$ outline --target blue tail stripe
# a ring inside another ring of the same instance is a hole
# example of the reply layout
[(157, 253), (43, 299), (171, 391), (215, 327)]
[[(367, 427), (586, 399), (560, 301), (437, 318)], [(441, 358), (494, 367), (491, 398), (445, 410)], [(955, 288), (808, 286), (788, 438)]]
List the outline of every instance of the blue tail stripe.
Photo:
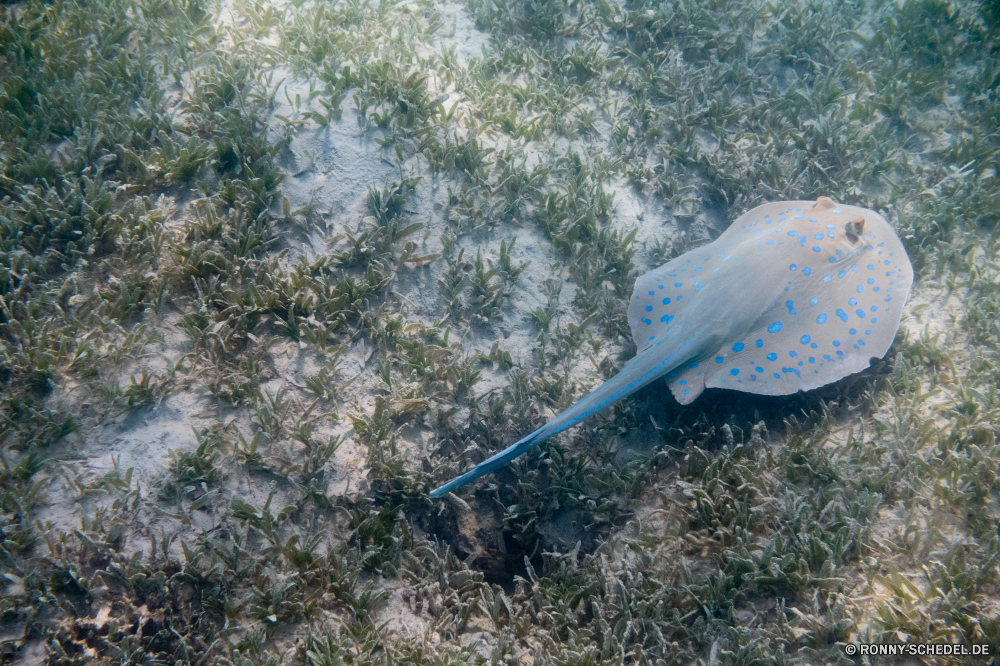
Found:
[(429, 493), (431, 498), (439, 498), (501, 467), (547, 439), (575, 425), (596, 412), (636, 391), (652, 381), (674, 369), (690, 358), (691, 354), (683, 354), (700, 336), (696, 335), (681, 345), (660, 362), (620, 388), (616, 388), (642, 367), (642, 360), (656, 352), (663, 353), (658, 348), (665, 338), (660, 340), (652, 347), (634, 360), (617, 375), (606, 382), (533, 433), (484, 461), (471, 470)]

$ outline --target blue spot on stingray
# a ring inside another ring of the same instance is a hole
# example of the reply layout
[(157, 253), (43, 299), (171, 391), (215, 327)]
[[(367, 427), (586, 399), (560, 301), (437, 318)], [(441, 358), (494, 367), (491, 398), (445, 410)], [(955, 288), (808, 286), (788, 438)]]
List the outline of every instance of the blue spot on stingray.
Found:
[(666, 305), (670, 303), (672, 299), (668, 298), (664, 298), (663, 300), (663, 304)]
[(828, 354), (826, 354), (825, 356), (824, 354), (824, 359), (826, 359), (828, 361), (832, 361), (832, 356)]
[(736, 343), (732, 346), (732, 350), (735, 352), (739, 352), (743, 350), (744, 348), (744, 343), (740, 342), (737, 343)]
[(772, 334), (777, 333), (781, 331), (783, 326), (781, 322), (775, 322), (768, 326), (767, 331)]
[(687, 395), (690, 393), (689, 389), (684, 389), (682, 392), (682, 394)]
[(775, 361), (777, 358), (777, 354), (773, 353), (769, 353), (766, 358), (770, 361)]
[(809, 357), (808, 360), (811, 364), (814, 364), (816, 361), (815, 357)]
[(825, 324), (828, 318), (826, 314), (825, 313), (818, 316), (817, 315), (816, 322), (818, 324)]
[(759, 348), (763, 347), (763, 341), (762, 339), (758, 339), (755, 344), (757, 348)]
[(724, 362), (724, 358), (725, 357), (719, 356), (715, 358), (717, 364), (720, 364)]
[(872, 285), (876, 282), (875, 281), (872, 277), (867, 280), (867, 284)]
[(824, 283), (829, 283), (832, 281), (833, 277), (832, 275), (825, 275), (823, 279)]
[(789, 352), (789, 356), (793, 358), (797, 357), (797, 353), (794, 349)]
[(871, 306), (870, 311), (874, 313), (875, 312), (877, 312), (877, 306)]
[(836, 352), (838, 356), (842, 357), (846, 356), (844, 354), (844, 352), (838, 350), (837, 352)]
[(790, 271), (794, 271), (797, 270), (797, 265), (795, 264), (790, 264), (789, 269)]
[(872, 264), (868, 264), (867, 266), (868, 270), (874, 270), (875, 268), (876, 267)]
[(789, 310), (791, 314), (795, 314), (794, 303), (792, 300), (786, 300), (785, 305)]
[(739, 369), (734, 368), (730, 370), (730, 375), (735, 376), (736, 376), (740, 373)]
[(848, 302), (850, 304), (849, 305), (853, 306), (857, 305), (857, 299), (855, 298), (850, 298)]
[(841, 210), (837, 209), (834, 209), (833, 212), (838, 214), (841, 213)]
[(828, 258), (829, 263), (835, 263), (837, 260), (838, 259), (834, 256), (832, 256)]
[(877, 323), (877, 319), (872, 317), (871, 322), (873, 324)]
[(848, 321), (848, 316), (846, 312), (842, 309), (837, 309), (835, 313), (840, 319), (844, 322)]
[(683, 380), (678, 383), (681, 385), (686, 385), (687, 383), (687, 381), (685, 380)]
[(649, 340), (651, 341), (655, 340), (655, 336), (650, 336)]
[(652, 321), (646, 318), (642, 318), (641, 321), (647, 325), (651, 325)]
[(683, 286), (683, 285), (684, 284), (679, 282), (674, 284), (674, 287), (679, 288)]
[(845, 270), (841, 270), (838, 274), (838, 278), (843, 278), (846, 276), (846, 272)]
[(838, 347), (841, 345), (840, 341), (836, 340), (835, 339), (832, 343), (834, 347)]
[(866, 330), (865, 333), (867, 335), (871, 335), (872, 333), (873, 332), (869, 329), (870, 330)]
[(645, 309), (648, 312), (652, 312), (653, 308), (651, 305), (647, 305)]
[(865, 318), (866, 315), (864, 310), (860, 308), (856, 310), (856, 313), (859, 318)]
[(808, 221), (813, 222), (818, 222), (818, 218), (812, 217), (808, 219), (810, 220)]
[(855, 328), (851, 328), (850, 330), (849, 328), (849, 334), (852, 335), (856, 335), (857, 331)]
[(648, 292), (650, 296), (652, 296), (656, 293), (654, 291), (650, 291)]
[(814, 306), (818, 304), (818, 298), (814, 297), (811, 299), (810, 300), (810, 305)]
[(862, 346), (866, 346), (864, 340), (858, 340), (858, 345)]
[(841, 256), (843, 254), (843, 250), (839, 249), (837, 249), (835, 253), (837, 256)]
[(799, 370), (792, 368), (782, 368), (782, 372), (786, 373), (790, 373), (788, 372), (794, 373), (800, 377), (801, 377), (801, 374)]
[(859, 285), (855, 288), (858, 293), (862, 293), (865, 291), (865, 287), (863, 285)]
[(665, 315), (660, 319), (661, 323), (668, 323), (674, 319), (674, 315)]
[(679, 301), (683, 299), (683, 295), (680, 295), (676, 297), (676, 300)]
[(800, 339), (800, 343), (803, 344), (807, 344), (809, 343), (811, 339), (809, 335), (803, 335)]
[(780, 375), (777, 373), (773, 373), (775, 378), (780, 378)]
[(812, 250), (817, 253), (822, 251), (822, 248), (818, 246), (813, 246)]
[(821, 240), (824, 238), (824, 234), (820, 233), (818, 233), (813, 237), (817, 240)]
[(695, 369), (699, 367), (699, 364), (695, 363), (690, 365), (690, 369)]
[(807, 276), (810, 276), (812, 272), (810, 267), (807, 267), (803, 269), (803, 274)]
[(880, 291), (880, 287), (879, 286), (876, 286), (872, 288), (874, 292), (878, 292)]
[(810, 344), (810, 348), (816, 349), (817, 347), (818, 349), (818, 344), (814, 342)]

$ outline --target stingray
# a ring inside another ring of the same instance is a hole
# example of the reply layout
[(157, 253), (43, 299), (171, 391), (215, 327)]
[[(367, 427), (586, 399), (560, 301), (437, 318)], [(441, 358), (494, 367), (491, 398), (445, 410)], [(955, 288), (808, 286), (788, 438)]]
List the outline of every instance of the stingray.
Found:
[(721, 388), (774, 396), (815, 389), (869, 367), (871, 358), (881, 358), (893, 342), (913, 279), (913, 271), (903, 245), (887, 221), (871, 210), (836, 203), (824, 196), (814, 201), (787, 201), (764, 204), (742, 215), (713, 242), (676, 258), (637, 278), (627, 314), (638, 354), (618, 374), (529, 435), (429, 494), (438, 498), (500, 467), (538, 444), (662, 377), (679, 403), (688, 405), (707, 388)]

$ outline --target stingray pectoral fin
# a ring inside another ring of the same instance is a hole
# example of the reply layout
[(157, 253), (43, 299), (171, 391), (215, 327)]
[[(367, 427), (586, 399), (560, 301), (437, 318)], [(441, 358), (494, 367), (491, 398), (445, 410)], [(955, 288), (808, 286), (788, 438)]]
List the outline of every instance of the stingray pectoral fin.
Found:
[(439, 498), (499, 468), (549, 438), (575, 425), (596, 412), (622, 399), (670, 371), (696, 353), (697, 335), (685, 342), (668, 346), (665, 340), (649, 349), (635, 359), (619, 373), (540, 428), (526, 437), (481, 463), (471, 470), (429, 493), (431, 498)]

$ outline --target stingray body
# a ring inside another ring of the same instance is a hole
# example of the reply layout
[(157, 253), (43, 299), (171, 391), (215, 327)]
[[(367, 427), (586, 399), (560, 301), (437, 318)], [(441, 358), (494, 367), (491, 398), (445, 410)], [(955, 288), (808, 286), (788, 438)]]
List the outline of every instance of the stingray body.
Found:
[(872, 210), (838, 204), (823, 196), (816, 201), (786, 201), (762, 205), (742, 215), (714, 242), (685, 254), (637, 278), (627, 315), (639, 352), (622, 371), (530, 435), (429, 494), (438, 498), (500, 467), (531, 448), (655, 380), (664, 376), (675, 399), (688, 405), (709, 386), (767, 395), (783, 395), (820, 387), (868, 367), (871, 358), (884, 356), (894, 338), (914, 275), (904, 248), (888, 222)]

